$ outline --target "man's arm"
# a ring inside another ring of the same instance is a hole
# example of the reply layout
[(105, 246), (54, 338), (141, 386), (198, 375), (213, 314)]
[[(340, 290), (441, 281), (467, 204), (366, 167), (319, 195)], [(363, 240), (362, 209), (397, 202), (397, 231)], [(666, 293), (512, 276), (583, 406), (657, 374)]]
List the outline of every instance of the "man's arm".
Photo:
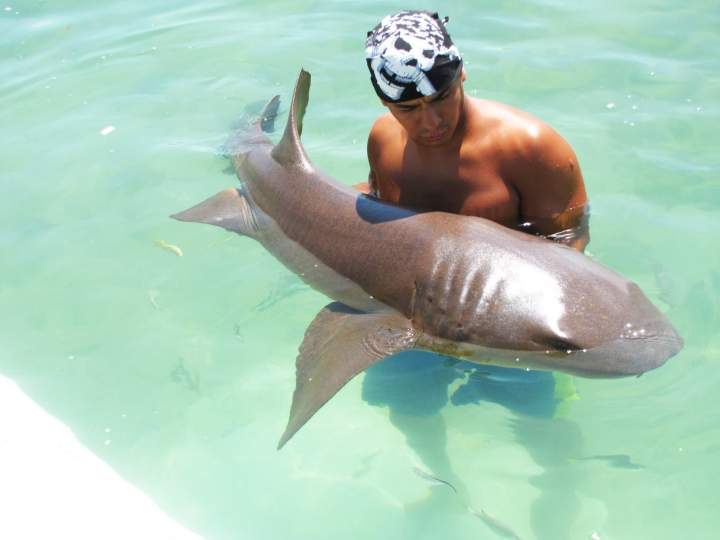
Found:
[(520, 218), (527, 226), (527, 230), (565, 244), (582, 252), (589, 241), (588, 214), (588, 202), (583, 177), (575, 153), (567, 142), (556, 132), (547, 126), (543, 126), (536, 135), (529, 138), (524, 146), (522, 153), (525, 159), (513, 160), (509, 176), (520, 197)]
[(358, 191), (359, 191), (364, 194), (370, 194), (370, 186), (369, 182), (362, 182), (351, 186)]
[(362, 193), (376, 197), (378, 197), (377, 189), (375, 179), (375, 175), (371, 164), (371, 168), (368, 177), (368, 181), (359, 183), (354, 185), (353, 188), (354, 188)]
[(378, 159), (382, 144), (379, 139), (383, 131), (382, 124), (383, 116), (374, 123), (368, 136), (367, 149), (367, 155), (370, 168), (367, 182), (362, 182), (352, 186), (363, 193), (379, 198), (379, 191), (375, 169), (376, 160)]

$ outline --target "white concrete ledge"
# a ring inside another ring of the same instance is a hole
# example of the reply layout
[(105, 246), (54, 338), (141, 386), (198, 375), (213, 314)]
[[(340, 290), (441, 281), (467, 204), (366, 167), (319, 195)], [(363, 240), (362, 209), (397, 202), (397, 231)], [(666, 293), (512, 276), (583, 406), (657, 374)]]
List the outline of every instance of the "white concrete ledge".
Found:
[(67, 427), (41, 409), (10, 380), (0, 375), (0, 538), (16, 540), (35, 540), (52, 538), (103, 539), (201, 540), (199, 536), (175, 523), (159, 509), (151, 499), (121, 477), (80, 443)]

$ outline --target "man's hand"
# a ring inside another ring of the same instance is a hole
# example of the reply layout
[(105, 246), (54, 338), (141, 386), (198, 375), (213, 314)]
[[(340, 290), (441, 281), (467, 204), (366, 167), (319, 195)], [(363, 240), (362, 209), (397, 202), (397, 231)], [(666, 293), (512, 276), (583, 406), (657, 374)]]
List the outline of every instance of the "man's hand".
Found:
[(362, 182), (351, 186), (355, 189), (365, 194), (370, 194), (370, 186), (369, 182)]

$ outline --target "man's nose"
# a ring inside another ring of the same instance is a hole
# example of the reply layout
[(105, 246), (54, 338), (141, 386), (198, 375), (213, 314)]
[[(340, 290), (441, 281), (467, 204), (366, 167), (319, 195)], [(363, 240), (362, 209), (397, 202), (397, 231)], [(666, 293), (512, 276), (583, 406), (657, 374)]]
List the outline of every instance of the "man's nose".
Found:
[(432, 105), (424, 105), (421, 109), (421, 118), (423, 127), (433, 130), (439, 127), (441, 123), (441, 117)]

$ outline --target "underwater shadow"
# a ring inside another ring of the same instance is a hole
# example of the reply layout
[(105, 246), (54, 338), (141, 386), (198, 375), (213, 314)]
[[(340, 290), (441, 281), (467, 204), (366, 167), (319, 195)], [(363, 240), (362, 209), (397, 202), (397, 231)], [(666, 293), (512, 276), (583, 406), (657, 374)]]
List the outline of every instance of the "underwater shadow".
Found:
[[(463, 500), (468, 501), (467, 479), (461, 479), (455, 472), (447, 452), (447, 432), (445, 422), (440, 412), (449, 402), (454, 406), (482, 406), (483, 402), (502, 405), (515, 415), (511, 425), (517, 443), (522, 445), (543, 471), (529, 481), (541, 492), (531, 508), (531, 525), (537, 539), (569, 540), (571, 523), (580, 506), (576, 491), (578, 480), (571, 458), (581, 455), (582, 438), (579, 427), (561, 416), (564, 402), (576, 398), (570, 377), (543, 371), (529, 371), (470, 363), (424, 351), (413, 350), (394, 355), (368, 368), (362, 385), (362, 397), (369, 405), (389, 407), (389, 420), (405, 437), (408, 444), (434, 476), (452, 483)], [(452, 392), (450, 386), (461, 378), (465, 380)]]

